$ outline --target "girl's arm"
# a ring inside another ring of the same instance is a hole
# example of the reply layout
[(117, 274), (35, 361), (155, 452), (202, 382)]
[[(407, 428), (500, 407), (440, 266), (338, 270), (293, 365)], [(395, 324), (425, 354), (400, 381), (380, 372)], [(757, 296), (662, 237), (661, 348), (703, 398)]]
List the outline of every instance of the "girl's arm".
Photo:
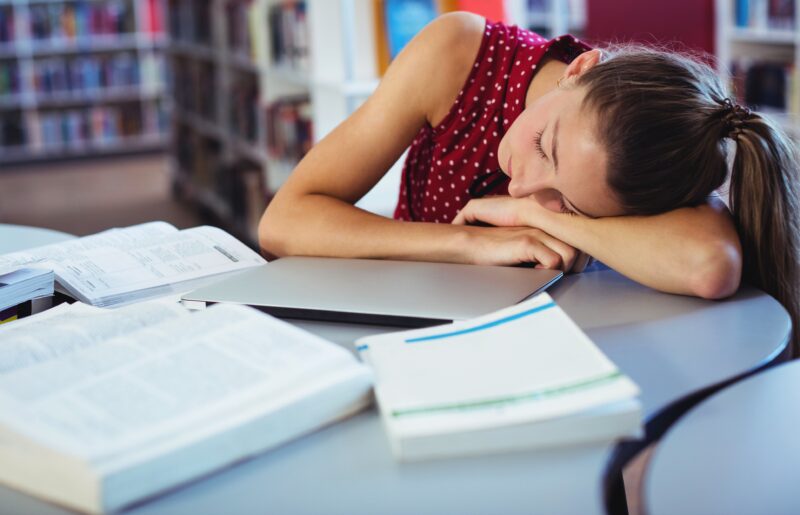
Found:
[(485, 19), (474, 15), (456, 13), (438, 18), (416, 36), (393, 62), (376, 91), (357, 111), (314, 147), (299, 164), (271, 202), (259, 225), (259, 243), (268, 254), (320, 255), (341, 257), (394, 258), (477, 263), (510, 264), (533, 261), (549, 264), (572, 260), (573, 249), (538, 230), (527, 228), (505, 228), (498, 230), (481, 227), (459, 227), (448, 224), (413, 223), (396, 221), (369, 213), (353, 206), (393, 165), (426, 122), (434, 125), (446, 115), (469, 74), (483, 36)]
[(725, 205), (718, 199), (711, 199), (708, 204), (691, 208), (684, 208), (653, 216), (625, 216), (594, 219), (550, 211), (531, 199), (516, 199), (508, 197), (495, 197), (470, 201), (453, 223), (458, 224), (481, 222), (505, 226), (527, 226), (536, 227), (574, 247), (582, 250), (633, 280), (662, 291), (708, 298), (721, 298), (733, 294), (739, 287), (742, 267), (742, 251), (733, 221)]

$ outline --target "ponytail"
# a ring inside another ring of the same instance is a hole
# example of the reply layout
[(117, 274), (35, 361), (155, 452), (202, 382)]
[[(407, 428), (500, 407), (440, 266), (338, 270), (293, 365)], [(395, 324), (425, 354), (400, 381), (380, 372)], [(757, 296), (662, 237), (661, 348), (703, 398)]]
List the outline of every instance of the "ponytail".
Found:
[[(792, 143), (784, 133), (765, 118), (733, 103), (715, 71), (705, 63), (688, 56), (646, 47), (626, 46), (607, 51), (603, 60), (580, 75), (576, 84), (586, 89), (583, 105), (597, 114), (597, 133), (607, 152), (608, 184), (628, 214), (648, 215), (705, 203), (709, 195), (730, 180), (730, 204), (743, 252), (743, 280), (765, 291), (781, 303), (790, 314), (792, 322), (791, 346), (793, 355), (800, 356), (800, 181), (797, 156)], [(737, 143), (732, 169), (729, 173), (729, 141)]]
[(737, 142), (730, 182), (730, 202), (742, 247), (744, 260), (743, 279), (772, 295), (786, 308), (793, 319), (792, 345), (792, 356), (800, 356), (800, 248), (798, 240), (800, 228), (800, 199), (798, 195), (798, 163), (795, 149), (786, 136), (771, 123), (759, 115), (725, 101), (727, 107), (724, 128), (728, 137)]

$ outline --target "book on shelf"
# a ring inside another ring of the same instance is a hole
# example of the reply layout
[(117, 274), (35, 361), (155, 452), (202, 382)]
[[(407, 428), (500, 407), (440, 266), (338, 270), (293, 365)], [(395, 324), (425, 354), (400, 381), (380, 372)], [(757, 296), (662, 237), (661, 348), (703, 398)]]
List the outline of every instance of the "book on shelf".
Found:
[(732, 89), (740, 101), (754, 109), (768, 113), (784, 113), (794, 116), (800, 116), (800, 78), (794, 64), (776, 61), (769, 61), (742, 58), (734, 60), (731, 64), (731, 73)]
[(383, 6), (383, 15), (390, 59), (394, 59), (408, 42), (423, 28), (437, 17), (439, 13), (436, 0), (382, 0)]
[(107, 145), (117, 143), (126, 139), (144, 136), (142, 114), (142, 106), (134, 101), (113, 106), (99, 106), (70, 109), (50, 110), (33, 113), (28, 117), (27, 133), (29, 146), (34, 149), (79, 149), (89, 145)]
[(85, 303), (103, 307), (116, 307), (151, 298), (193, 290), (200, 284), (207, 284), (226, 274), (261, 265), (266, 262), (261, 256), (223, 230), (214, 227), (204, 226), (181, 230), (164, 222), (153, 222), (124, 228), (112, 229), (88, 236), (18, 252), (0, 255), (0, 270), (15, 268), (39, 268), (54, 271), (57, 290)]
[(94, 513), (111, 512), (258, 454), (358, 412), (371, 402), (371, 373), (346, 349), (258, 311), (244, 306), (218, 305), (192, 314), (177, 303), (160, 300), (131, 305), (115, 310), (103, 310), (78, 303), (63, 305), (0, 327), (0, 424), (4, 444), (0, 448), (0, 483), (73, 509)]
[(263, 7), (263, 3), (244, 0), (229, 0), (225, 5), (225, 18), (227, 26), (228, 48), (231, 53), (249, 59), (253, 64), (263, 62), (266, 45), (266, 32), (263, 26), (267, 19)]
[(272, 103), (265, 108), (265, 113), (267, 144), (268, 151), (273, 158), (285, 160), (291, 162), (298, 162), (310, 149), (313, 144), (313, 119), (310, 99), (307, 95), (283, 97)]
[(774, 29), (785, 30), (795, 30), (795, 0), (735, 0), (734, 11), (734, 21), (736, 26), (740, 28), (750, 28), (760, 30)]
[(162, 0), (144, 0), (141, 4), (144, 10), (142, 16), (143, 24), (142, 31), (152, 35), (161, 35), (164, 31), (164, 6)]
[(20, 111), (7, 112), (0, 112), (0, 149), (5, 148), (14, 148), (24, 146), (27, 140), (26, 131)]
[(30, 34), (36, 40), (51, 40), (87, 38), (94, 36), (136, 33), (136, 24), (133, 0), (110, 0), (102, 2), (57, 2), (33, 3), (29, 6)]
[(0, 5), (0, 44), (5, 44), (15, 41), (14, 13), (13, 6), (9, 5)]
[(611, 442), (619, 438), (637, 436), (641, 430), (641, 415), (637, 388), (589, 339), (547, 294), (543, 293), (516, 305), (475, 319), (430, 328), (366, 337), (357, 341), (357, 348), (375, 374), (375, 392), (382, 418), (394, 454), (398, 460), (415, 460), (597, 442)]
[(140, 83), (139, 61), (134, 53), (128, 52), (119, 52), (111, 54), (40, 59), (34, 60), (34, 90), (39, 94), (69, 93), (87, 96), (101, 93), (106, 89), (136, 86)]
[(301, 70), (309, 70), (309, 44), (308, 23), (305, 2), (291, 1), (270, 6), (268, 13), (268, 31), (270, 36), (271, 60), (276, 65)]
[(229, 90), (230, 106), (230, 123), (232, 131), (238, 138), (249, 143), (256, 143), (258, 134), (259, 92), (259, 81), (256, 74), (246, 71), (233, 71)]
[(14, 59), (9, 61), (0, 61), (0, 96), (5, 95), (12, 95), (20, 92), (20, 84), (19, 65)]
[(169, 0), (167, 9), (169, 13), (171, 37), (179, 41), (202, 45), (208, 45), (212, 43), (211, 3), (207, 0)]

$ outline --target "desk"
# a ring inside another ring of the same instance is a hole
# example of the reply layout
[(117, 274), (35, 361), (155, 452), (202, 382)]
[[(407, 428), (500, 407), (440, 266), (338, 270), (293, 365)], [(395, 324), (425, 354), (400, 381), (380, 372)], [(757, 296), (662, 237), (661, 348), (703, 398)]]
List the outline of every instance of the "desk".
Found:
[[(593, 514), (603, 512), (602, 476), (614, 447), (597, 445), (413, 464), (394, 463), (375, 408), (224, 471), (128, 510), (137, 514), (304, 513), (567, 513)], [(718, 303), (659, 293), (629, 281), (613, 271), (600, 269), (565, 278), (549, 290), (556, 300), (618, 366), (643, 388), (642, 401), (649, 426), (665, 418), (688, 396), (750, 372), (777, 359), (787, 347), (790, 323), (787, 313), (772, 297), (746, 287), (731, 299)], [(353, 340), (361, 336), (394, 329), (319, 322), (295, 322), (300, 326), (351, 349)], [(0, 487), (0, 509), (16, 513), (66, 513), (61, 509)]]
[(7, 253), (34, 247), (63, 241), (74, 238), (74, 236), (58, 231), (41, 228), (37, 228), (6, 224), (0, 224), (0, 254)]
[(771, 369), (720, 391), (694, 408), (669, 431), (658, 445), (646, 473), (645, 498), (648, 513), (652, 515), (669, 514), (800, 514), (800, 497), (797, 490), (798, 474), (800, 470), (800, 444), (797, 433), (800, 426), (800, 362), (795, 361)]

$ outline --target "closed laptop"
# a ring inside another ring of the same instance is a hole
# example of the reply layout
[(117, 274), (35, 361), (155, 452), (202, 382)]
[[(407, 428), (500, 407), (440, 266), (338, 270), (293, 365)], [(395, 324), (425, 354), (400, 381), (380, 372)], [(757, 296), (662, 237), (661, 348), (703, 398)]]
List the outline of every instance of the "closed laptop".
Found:
[(416, 327), (467, 319), (515, 304), (547, 288), (563, 275), (560, 271), (519, 267), (491, 266), (405, 261), (304, 257), (286, 257), (237, 274), (183, 296), (184, 301), (190, 308), (216, 303), (233, 303), (250, 305), (278, 317)]

